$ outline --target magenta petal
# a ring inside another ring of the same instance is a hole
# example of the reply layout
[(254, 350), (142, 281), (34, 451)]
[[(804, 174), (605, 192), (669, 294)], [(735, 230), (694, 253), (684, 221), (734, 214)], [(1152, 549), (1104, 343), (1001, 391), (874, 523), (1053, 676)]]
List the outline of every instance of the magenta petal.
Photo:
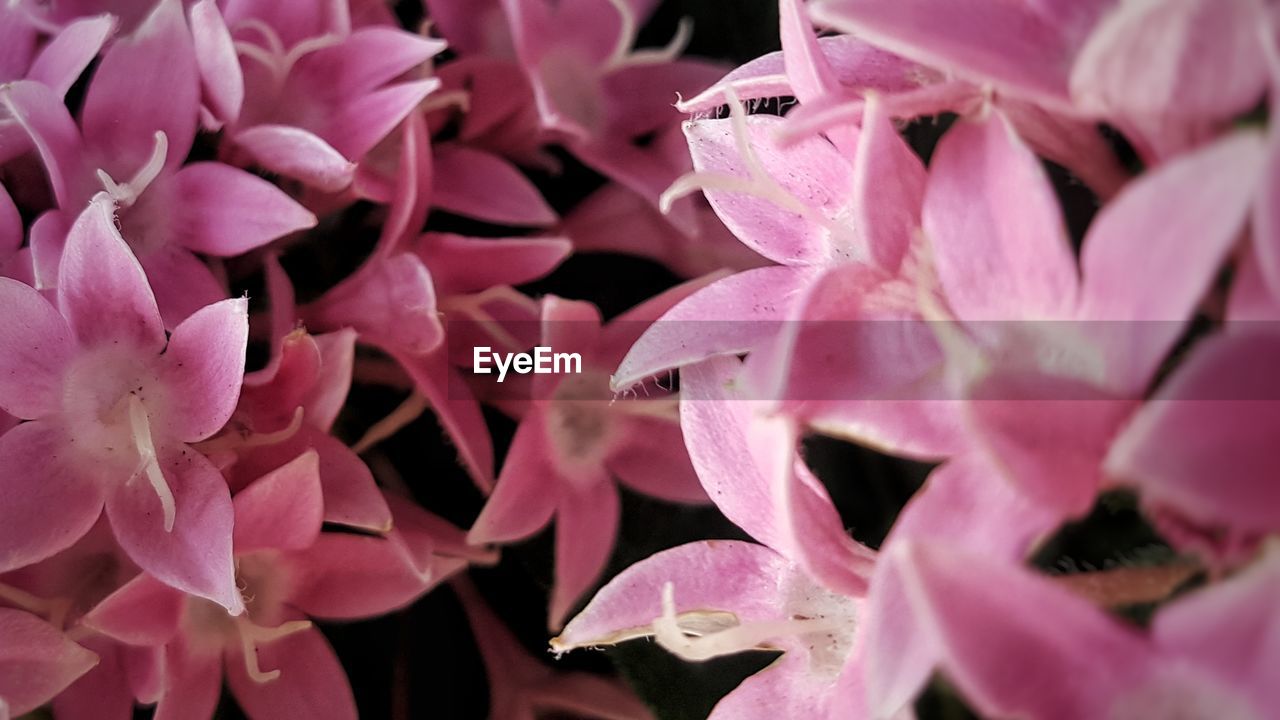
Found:
[(1038, 158), (1021, 142), (1004, 116), (992, 110), (982, 122), (961, 121), (940, 142), (931, 163), (922, 221), (935, 259), (934, 263), (946, 300), (957, 316), (968, 321), (1052, 320), (1069, 318), (1076, 302), (1077, 282), (1075, 263), (1056, 195)]
[[(82, 641), (82, 645), (98, 655), (99, 661), (95, 667), (78, 679), (53, 699), (52, 711), (59, 720), (130, 720), (133, 715), (135, 699), (129, 686), (124, 657), (130, 651), (120, 644), (102, 637), (92, 637)], [(7, 719), (2, 708), (4, 701), (0, 700), (0, 718)]]
[(460, 373), (448, 363), (447, 348), (441, 347), (424, 356), (415, 358), (402, 354), (392, 354), (412, 379), (415, 386), (429, 401), (440, 423), (458, 449), (459, 458), (476, 485), (486, 492), (492, 489), (494, 466), (492, 440), (479, 405)]
[(686, 451), (678, 422), (671, 419), (620, 414), (613, 422), (618, 423), (621, 440), (617, 442), (606, 461), (607, 467), (622, 483), (635, 490), (670, 502), (697, 503), (708, 502), (707, 494), (699, 482)]
[(223, 427), (235, 409), (243, 379), (248, 332), (247, 299), (228, 299), (202, 308), (175, 328), (161, 360), (162, 381), (166, 384), (168, 408), (165, 433), (186, 443), (207, 439)]
[(62, 375), (74, 349), (74, 342), (65, 320), (47, 300), (31, 287), (8, 278), (0, 277), (0, 304), (5, 310), (0, 317), (0, 408), (18, 417), (29, 418), (45, 417), (60, 412), (62, 404)]
[(231, 35), (215, 0), (201, 0), (190, 7), (189, 14), (194, 53), (200, 76), (204, 101), (215, 118), (222, 124), (234, 122), (239, 116), (245, 93), (243, 76)]
[(114, 639), (136, 646), (164, 645), (179, 631), (187, 598), (184, 594), (162, 583), (146, 573), (140, 573), (97, 604), (82, 620), (85, 625)]
[(445, 271), (443, 276), (434, 276), (437, 293), (442, 296), (479, 292), (500, 285), (518, 285), (543, 277), (557, 267), (570, 254), (572, 247), (567, 239), (554, 237), (473, 238), (446, 233), (427, 233), (418, 240), (414, 252), (430, 267), (438, 267)]
[(368, 92), (418, 67), (445, 48), (443, 41), (388, 27), (371, 26), (356, 29), (339, 44), (323, 47), (300, 58), (293, 70), (292, 82), (301, 81), (322, 97), (342, 100)]
[[(1092, 326), (1103, 332), (1125, 320), (1122, 333), (1114, 333), (1103, 342), (1114, 387), (1126, 393), (1143, 391), (1157, 365), (1182, 332), (1184, 322), (1206, 292), (1242, 230), (1266, 157), (1262, 136), (1253, 132), (1239, 132), (1167, 163), (1127, 186), (1095, 219), (1087, 235), (1081, 257), (1083, 284), (1079, 315)], [(1145, 268), (1135, 276), (1134, 267)]]
[(0, 475), (5, 479), (0, 488), (0, 571), (15, 569), (43, 560), (70, 546), (87, 533), (101, 513), (103, 499), (101, 486), (93, 475), (82, 472), (70, 455), (71, 439), (59, 428), (45, 421), (37, 420), (19, 425), (0, 436)]
[(496, 155), (459, 145), (444, 145), (433, 148), (436, 177), (440, 180), (432, 190), (432, 206), (458, 214), (503, 225), (518, 226), (546, 226), (556, 223), (557, 217), (536, 188), (515, 166)]
[(1255, 262), (1273, 295), (1280, 295), (1280, 131), (1271, 131), (1268, 136), (1266, 160), (1253, 208), (1253, 242)]
[(1183, 514), (1205, 523), (1268, 533), (1280, 529), (1280, 486), (1274, 480), (1271, 439), (1280, 420), (1280, 381), (1274, 373), (1280, 359), (1280, 339), (1272, 333), (1254, 331), (1211, 338), (1198, 345), (1152, 400), (1143, 405), (1115, 443), (1107, 462), (1108, 473), (1117, 480), (1138, 485), (1146, 499), (1174, 506)]
[[(167, 168), (176, 168), (186, 158), (195, 135), (199, 97), (199, 82), (190, 32), (187, 26), (179, 0), (161, 0), (137, 29), (127, 36), (116, 40), (106, 52), (94, 75), (85, 97), (82, 122), (86, 142), (112, 160), (104, 169), (119, 182), (130, 176), (146, 163), (153, 151), (156, 132), (164, 132), (168, 142)], [(139, 98), (163, 98), (163, 102), (151, 103), (139, 102)]]
[(57, 295), (59, 307), (79, 342), (86, 346), (121, 341), (137, 346), (142, 351), (159, 353), (165, 344), (164, 327), (152, 292), (142, 268), (116, 228), (112, 202), (102, 193), (77, 218), (68, 235), (59, 270)]
[(116, 538), (132, 560), (159, 580), (175, 588), (220, 604), (234, 614), (244, 607), (235, 584), (231, 542), (233, 519), (232, 501), (225, 480), (209, 460), (191, 448), (179, 446), (175, 448), (158, 448), (160, 465), (175, 502), (176, 510), (172, 531), (165, 531), (163, 510), (157, 493), (144, 478), (119, 483), (107, 497), (107, 511)]
[(555, 581), (550, 602), (548, 621), (549, 628), (556, 630), (562, 627), (569, 612), (588, 588), (598, 580), (613, 550), (620, 513), (620, 499), (615, 485), (607, 478), (584, 490), (570, 488), (562, 494), (556, 515), (555, 564)]
[(319, 454), (319, 467), (324, 506), (324, 521), (354, 528), (377, 532), (385, 532), (391, 527), (392, 521), (390, 512), (369, 469), (356, 453), (333, 436), (304, 427), (299, 433), (300, 440)]
[(60, 96), (64, 96), (90, 63), (94, 60), (116, 27), (116, 20), (110, 15), (105, 14), (78, 20), (68, 25), (49, 42), (35, 59), (26, 78), (45, 84)]
[(95, 654), (69, 640), (50, 624), (26, 612), (7, 608), (0, 608), (0, 699), (0, 714), (10, 713), (19, 716), (35, 709), (49, 700), (97, 664), (99, 658)]
[(287, 234), (312, 227), (316, 224), (316, 217), (270, 182), (228, 165), (210, 162), (187, 165), (174, 176), (176, 195), (174, 199), (176, 241), (190, 250), (216, 256), (232, 256), (241, 254)]
[(22, 245), (24, 237), (23, 221), (8, 191), (0, 183), (0, 264), (4, 263), (13, 253), (17, 252)]
[(311, 323), (329, 330), (348, 326), (357, 330), (363, 341), (378, 345), (391, 352), (404, 352), (416, 356), (427, 354), (440, 346), (444, 339), (444, 330), (436, 304), (437, 298), (430, 271), (415, 254), (404, 252), (382, 259), (374, 258), (313, 304), (304, 315)]
[(300, 180), (316, 189), (327, 192), (337, 192), (351, 184), (355, 171), (355, 164), (324, 140), (307, 130), (283, 125), (258, 125), (236, 133), (234, 142), (249, 154), (258, 165), (269, 171)]
[(238, 651), (229, 651), (226, 656), (226, 677), (232, 693), (247, 715), (254, 718), (311, 718), (315, 720), (355, 720), (357, 713), (351, 689), (345, 673), (332, 648), (318, 629), (312, 627), (257, 647), (257, 663), (264, 670), (279, 670), (281, 675), (272, 681), (261, 683), (250, 678), (245, 671), (245, 661)]
[(169, 245), (142, 258), (142, 264), (148, 278), (166, 328), (173, 328), (204, 307), (225, 299), (228, 293), (208, 265), (191, 251), (176, 245)]
[(212, 717), (217, 706), (222, 683), (221, 653), (204, 648), (192, 648), (185, 638), (181, 636), (164, 647), (164, 691), (156, 707), (155, 720), (183, 720)]
[(550, 519), (556, 507), (562, 481), (552, 463), (545, 412), (535, 410), (525, 417), (517, 429), (496, 485), (478, 518), (470, 529), (469, 540), (476, 544), (513, 541), (524, 538), (540, 530)]
[(409, 82), (390, 86), (365, 95), (343, 106), (336, 112), (325, 118), (321, 135), (330, 141), (335, 148), (346, 157), (359, 160), (390, 133), (429, 94), (439, 87), (441, 81), (433, 79)]
[(301, 549), (310, 546), (319, 535), (324, 515), (324, 505), (319, 477), (318, 456), (314, 451), (308, 451), (289, 463), (258, 479), (236, 494), (233, 499), (235, 518), (233, 546), (237, 555), (263, 549)]
[(0, 104), (25, 132), (38, 152), (42, 161), (55, 197), (61, 206), (70, 207), (89, 197), (93, 190), (90, 185), (79, 131), (60, 97), (44, 85), (31, 81), (18, 81), (0, 87)]

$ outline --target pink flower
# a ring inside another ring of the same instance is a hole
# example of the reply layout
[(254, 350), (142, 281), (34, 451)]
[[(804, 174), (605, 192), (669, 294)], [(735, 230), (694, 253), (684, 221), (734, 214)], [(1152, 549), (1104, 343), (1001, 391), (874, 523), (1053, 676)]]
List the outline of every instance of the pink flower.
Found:
[(235, 553), (237, 592), (244, 596), (245, 613), (235, 616), (201, 598), (182, 595), (143, 573), (100, 603), (84, 620), (85, 625), (132, 647), (155, 647), (163, 653), (165, 671), (157, 711), (159, 717), (205, 718), (213, 715), (223, 677), (246, 714), (255, 718), (295, 717), (354, 718), (357, 712), (344, 671), (326, 640), (306, 617), (351, 619), (380, 614), (403, 607), (470, 562), (487, 556), (466, 547), (460, 531), (404, 501), (390, 499), (398, 526), (386, 537), (320, 531), (324, 512), (317, 455), (310, 451), (245, 487), (235, 497)]
[(589, 304), (549, 297), (542, 300), (542, 345), (561, 353), (577, 352), (581, 358), (581, 374), (534, 376), (531, 392), (494, 491), (467, 537), (474, 543), (510, 542), (529, 537), (556, 518), (556, 579), (549, 610), (549, 626), (557, 629), (579, 596), (596, 580), (611, 555), (619, 517), (619, 497), (615, 482), (668, 501), (695, 502), (705, 499), (684, 451), (672, 396), (615, 400), (608, 386), (610, 370), (646, 322), (693, 288), (681, 286), (623, 315), (602, 328), (598, 310)]
[[(220, 256), (238, 255), (286, 234), (315, 225), (315, 217), (267, 181), (222, 163), (202, 162), (181, 167), (195, 138), (200, 89), (192, 38), (177, 0), (162, 0), (130, 36), (117, 40), (106, 52), (88, 87), (81, 122), (84, 137), (59, 99), (46, 87), (29, 81), (14, 83), (0, 93), (0, 103), (17, 119), (39, 151), (60, 209), (42, 216), (32, 229), (30, 244), (38, 287), (54, 286), (67, 228), (95, 193), (107, 189), (118, 206), (122, 233), (147, 271), (167, 327), (172, 328), (197, 309), (226, 296), (226, 290), (194, 252)], [(166, 100), (151, 107), (136, 98), (163, 96)]]
[(1269, 679), (1279, 651), (1275, 637), (1276, 613), (1272, 599), (1280, 584), (1280, 556), (1270, 551), (1238, 576), (1176, 599), (1158, 611), (1149, 632), (1139, 633), (1067, 590), (1014, 565), (938, 545), (905, 543), (884, 558), (901, 593), (899, 598), (916, 618), (916, 624), (894, 627), (878, 623), (868, 641), (879, 664), (867, 686), (875, 717), (891, 717), (909, 697), (890, 685), (904, 673), (924, 678), (936, 664), (979, 714), (1040, 719), (1086, 717), (1131, 718), (1185, 715), (1192, 717), (1263, 718), (1278, 699)]
[(0, 363), (0, 407), (29, 421), (0, 437), (0, 461), (5, 467), (3, 513), (3, 570), (37, 562), (72, 544), (92, 526), (105, 507), (115, 535), (131, 558), (166, 583), (239, 611), (230, 556), (231, 504), (226, 485), (217, 469), (190, 444), (209, 438), (223, 426), (235, 407), (243, 374), (247, 329), (246, 301), (232, 299), (202, 308), (177, 327), (167, 341), (156, 303), (140, 266), (116, 230), (110, 199), (99, 195), (72, 226), (60, 269), (56, 307), (30, 287), (1, 277), (7, 340)]

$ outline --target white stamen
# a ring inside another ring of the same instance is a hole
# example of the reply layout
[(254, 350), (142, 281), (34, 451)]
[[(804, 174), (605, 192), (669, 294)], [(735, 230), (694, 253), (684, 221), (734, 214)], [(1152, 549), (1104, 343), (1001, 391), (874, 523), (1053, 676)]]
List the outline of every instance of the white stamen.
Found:
[(176, 514), (175, 500), (159, 465), (149, 425), (149, 418), (140, 398), (136, 395), (129, 394), (129, 417), (134, 443), (140, 458), (139, 468), (134, 472), (133, 477), (145, 473), (162, 506), (164, 527), (166, 532), (172, 532)]
[(608, 0), (618, 14), (621, 24), (613, 51), (605, 64), (605, 69), (612, 69), (623, 66), (627, 61), (630, 50), (634, 42), (637, 29), (634, 15), (626, 0)]
[(257, 644), (264, 644), (310, 628), (313, 623), (304, 620), (288, 621), (274, 628), (266, 628), (255, 624), (244, 616), (238, 616), (235, 622), (240, 641), (246, 672), (251, 679), (260, 684), (276, 680), (282, 672), (276, 669), (264, 672), (259, 666), (256, 649)]
[(117, 183), (103, 169), (98, 169), (96, 173), (105, 190), (119, 206), (128, 207), (132, 205), (155, 179), (163, 169), (168, 150), (167, 136), (161, 131), (157, 131), (154, 136), (154, 142), (152, 154), (144, 164), (137, 170), (132, 178), (123, 184)]
[(682, 625), (675, 609), (673, 582), (666, 582), (662, 589), (663, 615), (653, 623), (655, 641), (669, 651), (685, 660), (701, 661), (724, 655), (750, 650), (776, 649), (766, 642), (777, 637), (843, 631), (847, 624), (834, 619), (820, 618), (804, 618), (780, 621), (737, 624), (703, 634)]
[(671, 62), (675, 60), (684, 52), (692, 38), (693, 28), (693, 22), (691, 18), (683, 17), (679, 20), (676, 32), (664, 47), (635, 50), (625, 59), (624, 64), (628, 66), (647, 64), (657, 64)]

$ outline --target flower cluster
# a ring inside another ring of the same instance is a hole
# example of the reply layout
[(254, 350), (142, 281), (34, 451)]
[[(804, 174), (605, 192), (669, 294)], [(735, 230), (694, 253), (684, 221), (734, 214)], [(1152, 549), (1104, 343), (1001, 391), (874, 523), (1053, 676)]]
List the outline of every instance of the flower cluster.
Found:
[[(905, 717), (936, 673), (984, 717), (1265, 719), (1280, 703), (1272, 677), (1280, 668), (1280, 486), (1267, 466), (1280, 423), (1280, 195), (1280, 131), (1265, 121), (1280, 92), (1280, 17), (1262, 0), (778, 0), (781, 50), (734, 69), (682, 56), (693, 28), (684, 21), (664, 47), (636, 47), (655, 0), (428, 0), (391, 7), (380, 0), (164, 0), (58, 3), (14, 0), (0, 9), (0, 720), (50, 704), (56, 718), (127, 718), (142, 704), (161, 718), (211, 718), (225, 688), (249, 718), (355, 718), (357, 702), (338, 656), (314, 621), (351, 621), (399, 611), (446, 582), (464, 607), (488, 675), (494, 719), (558, 712), (605, 718), (650, 718), (650, 708), (617, 680), (558, 669), (528, 656), (466, 575), (554, 523), (553, 577), (544, 614), (556, 653), (647, 637), (690, 662), (751, 650), (782, 654), (715, 705), (714, 719)], [(855, 540), (801, 449), (814, 434), (937, 465), (876, 549)], [(1178, 554), (1163, 565), (1054, 578), (1027, 562), (1048, 539), (1121, 488)], [(657, 552), (600, 586), (619, 534), (623, 489), (670, 503), (712, 506), (754, 540), (703, 540)], [(618, 252), (658, 262), (685, 281), (610, 319), (590, 302), (527, 291), (575, 253)], [(375, 450), (427, 412), (440, 424), (483, 507), (461, 528), (416, 500), (417, 482)], [(476, 347), (512, 354), (545, 347), (577, 358), (575, 371), (500, 378), (473, 368)], [(1049, 167), (1091, 192), (1099, 207), (1080, 238), (1070, 233)], [(567, 163), (599, 174), (599, 188), (565, 208), (543, 196)], [(363, 387), (402, 403), (376, 423), (351, 418)], [(903, 135), (924, 120), (946, 128), (927, 154)], [(505, 416), (516, 428), (505, 449), (483, 409)], [(1141, 602), (1154, 608), (1141, 626), (1109, 611)], [(329, 282), (308, 271), (339, 265)]]

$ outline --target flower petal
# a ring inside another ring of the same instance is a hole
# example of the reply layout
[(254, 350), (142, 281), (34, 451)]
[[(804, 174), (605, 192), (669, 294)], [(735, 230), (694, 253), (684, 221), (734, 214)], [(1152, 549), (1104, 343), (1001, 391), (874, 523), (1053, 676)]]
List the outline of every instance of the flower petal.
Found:
[(287, 464), (263, 476), (234, 495), (233, 502), (235, 517), (233, 546), (237, 555), (261, 549), (276, 549), (289, 550), (309, 547), (319, 535), (324, 515), (324, 507), (319, 476), (318, 455), (313, 451), (308, 451)]
[(235, 143), (249, 154), (257, 164), (266, 170), (299, 180), (321, 191), (337, 192), (351, 184), (355, 171), (355, 164), (324, 140), (308, 130), (290, 126), (262, 124), (237, 132), (234, 137)]
[(199, 310), (175, 328), (161, 360), (161, 378), (167, 389), (168, 410), (164, 430), (169, 436), (185, 442), (196, 442), (210, 437), (224, 426), (235, 410), (243, 379), (248, 332), (247, 299), (237, 298), (222, 301)]
[(19, 425), (0, 436), (0, 475), (5, 479), (0, 488), (0, 572), (22, 567), (45, 559), (69, 547), (87, 533), (101, 513), (103, 501), (102, 489), (93, 474), (83, 472), (71, 455), (71, 439), (59, 428), (45, 421), (38, 420)]
[(142, 352), (159, 353), (165, 345), (164, 327), (155, 299), (142, 268), (116, 228), (112, 203), (105, 194), (99, 194), (73, 223), (68, 235), (59, 270), (57, 294), (59, 307), (80, 344), (87, 346), (123, 341), (135, 346)]
[(217, 706), (222, 684), (221, 653), (193, 648), (183, 635), (164, 647), (164, 691), (156, 707), (155, 720), (187, 720), (191, 718), (205, 718), (213, 716)]
[(158, 459), (176, 507), (172, 531), (165, 531), (163, 510), (155, 489), (143, 479), (119, 482), (107, 497), (107, 511), (116, 538), (134, 562), (161, 581), (175, 588), (222, 605), (235, 615), (244, 607), (235, 582), (232, 555), (233, 508), (225, 480), (209, 460), (193, 449), (180, 445), (172, 448), (158, 447)]
[(220, 124), (233, 123), (239, 117), (245, 94), (244, 79), (230, 32), (215, 0), (200, 0), (188, 9), (194, 54), (201, 81), (203, 100)]
[(183, 593), (162, 583), (146, 573), (140, 573), (99, 602), (81, 621), (88, 627), (113, 639), (135, 646), (163, 645), (173, 638), (180, 630), (187, 598)]
[(53, 626), (26, 612), (7, 608), (0, 608), (0, 694), (7, 706), (0, 705), (0, 712), (7, 711), (20, 716), (35, 709), (49, 700), (94, 666), (99, 661), (95, 654), (69, 640)]
[(280, 676), (268, 682), (259, 682), (249, 677), (245, 669), (245, 660), (237, 649), (226, 653), (226, 678), (232, 693), (248, 716), (258, 718), (313, 718), (317, 720), (355, 720), (357, 712), (349, 681), (332, 648), (318, 629), (311, 627), (257, 647), (257, 664), (265, 670), (280, 670)]
[(550, 447), (545, 413), (536, 410), (526, 415), (518, 426), (494, 489), (468, 535), (468, 540), (475, 544), (510, 542), (530, 536), (545, 526), (555, 510), (563, 481), (551, 463), (553, 452)]
[(221, 163), (206, 162), (187, 165), (173, 177), (177, 194), (173, 197), (175, 241), (194, 251), (217, 256), (232, 256), (244, 253), (290, 233), (313, 227), (317, 222), (315, 216), (274, 185), (254, 175)]
[(620, 500), (615, 484), (606, 478), (583, 490), (571, 488), (562, 494), (556, 515), (555, 544), (555, 577), (549, 609), (548, 627), (556, 631), (562, 627), (570, 610), (575, 607), (582, 594), (598, 580), (614, 548), (620, 512)]
[(455, 144), (447, 144), (433, 148), (436, 175), (440, 180), (433, 189), (432, 202), (435, 207), (458, 214), (503, 225), (518, 226), (548, 226), (558, 221), (555, 212), (551, 209), (533, 184), (515, 166), (496, 155)]
[(104, 14), (77, 20), (67, 25), (44, 47), (34, 60), (26, 78), (46, 85), (58, 95), (64, 97), (86, 68), (96, 57), (116, 27), (116, 19), (110, 15)]
[(62, 375), (75, 347), (71, 332), (63, 318), (51, 304), (33, 288), (9, 278), (0, 277), (0, 306), (6, 309), (0, 319), (0, 408), (21, 418), (37, 418), (56, 414), (62, 409)]

